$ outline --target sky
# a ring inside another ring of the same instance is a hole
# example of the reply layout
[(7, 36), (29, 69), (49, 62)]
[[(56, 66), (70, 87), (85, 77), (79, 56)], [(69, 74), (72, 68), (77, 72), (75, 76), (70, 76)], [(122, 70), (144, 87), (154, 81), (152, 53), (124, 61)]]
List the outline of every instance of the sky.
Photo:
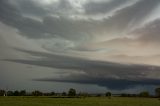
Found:
[(0, 0), (0, 89), (6, 89), (13, 90), (18, 89), (50, 91), (54, 91), (59, 92), (66, 91), (70, 88), (74, 88), (81, 92), (89, 92), (96, 93), (109, 91), (116, 92), (123, 92), (136, 93), (146, 89), (151, 92), (160, 85), (160, 51), (159, 47), (160, 43), (160, 0)]

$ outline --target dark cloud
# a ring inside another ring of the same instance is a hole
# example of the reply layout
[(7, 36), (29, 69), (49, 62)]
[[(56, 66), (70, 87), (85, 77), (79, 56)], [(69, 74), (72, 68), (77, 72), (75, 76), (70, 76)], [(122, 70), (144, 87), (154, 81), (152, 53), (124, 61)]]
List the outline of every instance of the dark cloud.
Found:
[[(114, 88), (119, 87), (115, 85), (117, 84), (121, 84), (124, 86), (118, 86), (120, 87), (116, 89), (119, 89), (130, 86), (133, 82), (133, 85), (144, 84), (152, 84), (152, 82), (154, 82), (153, 85), (157, 84), (158, 78), (155, 82), (149, 79), (153, 79), (149, 77), (150, 73), (157, 73), (160, 71), (160, 67), (154, 66), (145, 65), (127, 64), (111, 63), (113, 62), (100, 61), (88, 60), (88, 59), (72, 57), (68, 56), (64, 56), (52, 54), (37, 52), (24, 50), (16, 49), (19, 51), (27, 53), (33, 56), (37, 56), (42, 58), (40, 59), (33, 60), (13, 59), (8, 59), (4, 60), (7, 61), (25, 64), (40, 66), (53, 68), (62, 69), (68, 70), (68, 72), (70, 75), (70, 76), (66, 78), (61, 77), (60, 79), (55, 79), (53, 78), (52, 80), (60, 82), (66, 82), (85, 83), (96, 84), (102, 86), (111, 87), (109, 88)], [(78, 73), (80, 73), (79, 75), (71, 74), (69, 70), (73, 70)], [(48, 79), (49, 82), (52, 79)]]
[(51, 14), (58, 15), (64, 15), (73, 14), (75, 11), (76, 13), (76, 11), (71, 3), (67, 0), (60, 0), (56, 2), (52, 2), (49, 4), (46, 5), (48, 6), (44, 6), (42, 3), (41, 5), (35, 1), (31, 0), (17, 0), (18, 7), (22, 14), (26, 15), (35, 16), (41, 18), (42, 18)]
[(100, 77), (102, 78), (93, 77), (89, 75), (88, 76), (86, 75), (69, 75), (71, 76), (56, 78), (47, 78), (33, 79), (33, 81), (40, 81), (55, 82), (59, 82), (72, 83), (87, 84), (95, 84), (101, 86), (106, 87), (112, 90), (122, 90), (131, 88), (137, 86), (142, 86), (151, 85), (149, 86), (153, 85), (155, 86), (159, 85), (160, 81), (160, 80), (150, 79), (133, 80), (123, 79), (106, 78)]
[(137, 35), (138, 36), (137, 40), (140, 42), (145, 43), (153, 43), (151, 44), (155, 43), (159, 43), (160, 37), (159, 33), (160, 35), (160, 19), (156, 19), (158, 20), (155, 20), (145, 25), (144, 27), (134, 30), (131, 34)]
[[(128, 35), (133, 36), (131, 37), (123, 37), (117, 38), (103, 42), (102, 43), (101, 41), (102, 45), (107, 45), (107, 46), (111, 45), (115, 47), (116, 46), (117, 48), (117, 46), (121, 47), (121, 51), (123, 47), (126, 47), (127, 50), (127, 47), (131, 47), (137, 49), (143, 47), (147, 47), (147, 45), (150, 46), (149, 50), (155, 50), (152, 48), (154, 48), (159, 45), (160, 35), (159, 36), (160, 30), (159, 31), (160, 27), (160, 19), (156, 19), (156, 20), (150, 22), (141, 27), (138, 28), (128, 33)], [(123, 61), (124, 59), (124, 57), (120, 55), (121, 56), (117, 56), (122, 58)], [(159, 54), (159, 52), (157, 49), (156, 54)], [(148, 57), (150, 57), (148, 56), (146, 57), (144, 58), (146, 59)], [(156, 58), (159, 59), (159, 57)], [(152, 56), (151, 58), (153, 58)]]
[(55, 17), (47, 17), (45, 18), (44, 19), (44, 25), (46, 26), (46, 30), (50, 33), (54, 34), (67, 39), (79, 40), (83, 39), (81, 40), (88, 40), (88, 38), (91, 38), (92, 34), (93, 36), (96, 29), (99, 25), (98, 26), (98, 22), (83, 20), (74, 20), (67, 18), (69, 19), (62, 17), (57, 18)]
[(136, 26), (142, 22), (145, 21), (145, 20), (159, 4), (160, 2), (159, 0), (153, 0), (155, 1), (147, 0), (141, 0), (136, 3), (132, 5), (121, 9), (116, 12), (115, 15), (114, 15), (108, 19), (104, 22), (104, 28), (106, 28), (109, 32), (117, 34), (118, 32), (119, 34), (123, 33), (123, 31), (127, 30), (127, 31), (131, 28)]
[[(0, 13), (1, 11), (0, 17), (0, 21), (13, 27), (18, 29), (20, 34), (21, 34), (29, 38), (37, 38), (35, 39), (50, 37), (52, 36), (53, 37), (57, 34), (59, 34), (61, 31), (58, 33), (52, 31), (54, 28), (49, 28), (47, 27), (49, 26), (44, 23), (34, 19), (28, 18), (23, 16), (23, 12), (27, 14), (31, 13), (32, 14), (43, 14), (44, 18), (45, 16), (45, 9), (43, 12), (41, 7), (36, 7), (37, 5), (30, 1), (25, 0), (23, 1), (18, 1), (20, 2), (20, 6), (18, 7), (16, 7), (9, 2), (9, 0), (1, 0), (0, 3)], [(20, 11), (21, 8), (24, 11)], [(48, 19), (45, 19), (45, 23), (46, 21)], [(49, 32), (48, 29), (51, 29)], [(57, 26), (58, 28), (61, 26)], [(52, 23), (54, 24), (53, 21)], [(48, 23), (50, 23), (49, 21)], [(60, 22), (59, 24), (61, 24)], [(50, 32), (51, 30), (52, 32)]]
[(19, 21), (19, 17), (21, 19), (20, 11), (17, 10), (17, 8), (11, 5), (8, 0), (1, 0), (0, 3), (0, 14), (1, 12), (0, 17), (0, 21), (1, 21), (7, 24), (12, 25), (13, 25)]
[(120, 6), (126, 2), (128, 1), (126, 0), (117, 0), (119, 1), (115, 0), (112, 0), (108, 2), (105, 1), (99, 2), (92, 1), (85, 4), (84, 7), (86, 14), (94, 14), (92, 15), (98, 14), (102, 14), (107, 13), (114, 10), (116, 7), (117, 9), (119, 5)]
[(45, 35), (46, 32), (44, 27), (42, 23), (39, 21), (32, 19), (23, 17), (20, 11), (15, 6), (11, 5), (9, 1), (7, 0), (1, 0), (0, 3), (0, 13), (1, 11), (0, 17), (0, 21), (13, 27), (18, 29), (21, 34), (30, 38), (41, 38), (43, 37), (44, 38), (49, 36)]
[(114, 15), (109, 18), (101, 20), (95, 20), (91, 19), (87, 20), (75, 20), (69, 19), (62, 17), (58, 18), (50, 17), (48, 19), (48, 17), (44, 19), (44, 23), (50, 31), (48, 32), (53, 33), (59, 35), (63, 37), (79, 39), (84, 39), (89, 38), (89, 39), (95, 36), (102, 36), (105, 32), (105, 37), (106, 35), (110, 36), (113, 34), (115, 35), (123, 33), (128, 28), (132, 26), (135, 26), (140, 23), (144, 21), (147, 16), (157, 7), (160, 2), (159, 0), (149, 1), (151, 0), (141, 0), (136, 3), (132, 5), (121, 9), (116, 12), (115, 15)]
[(72, 10), (73, 10), (73, 6), (71, 4), (68, 0), (60, 0), (58, 4), (59, 4), (57, 10), (59, 9), (62, 13), (63, 10), (63, 14), (65, 11), (67, 14), (67, 10), (68, 12)]
[[(1, 1), (0, 2), (0, 10), (1, 14), (0, 15), (0, 21), (13, 27), (18, 29), (20, 34), (26, 36), (26, 37), (35, 39), (53, 37), (60, 37), (68, 39), (77, 40), (83, 40), (88, 39), (88, 35), (92, 35), (92, 31), (94, 31), (97, 27), (96, 25), (99, 23), (90, 21), (82, 20), (73, 20), (68, 18), (62, 17), (64, 16), (56, 17), (46, 16), (42, 13), (44, 15), (44, 19), (43, 17), (42, 22), (37, 20), (26, 17), (24, 17), (22, 12), (20, 12), (19, 8), (17, 8), (14, 6), (8, 1), (3, 0)], [(23, 1), (25, 2), (20, 1), (23, 3), (20, 3), (24, 10), (29, 11), (34, 14), (34, 11), (40, 10), (38, 8), (33, 6), (35, 4), (28, 1)], [(61, 8), (62, 5), (65, 10), (66, 6), (64, 7), (63, 5), (69, 5), (65, 3), (68, 1), (64, 1), (62, 0), (59, 4)], [(30, 8), (30, 10), (25, 8)], [(31, 4), (33, 4), (32, 5), (28, 5)], [(32, 6), (34, 7), (31, 8)], [(34, 9), (35, 8), (36, 8), (38, 9)], [(25, 3), (26, 2), (28, 3)], [(23, 6), (24, 5), (26, 6)]]
[(17, 1), (17, 5), (16, 5), (18, 10), (22, 13), (21, 14), (25, 15), (36, 16), (42, 17), (48, 15), (49, 15), (49, 10), (48, 10), (44, 8), (39, 5), (37, 4), (39, 3), (34, 2), (31, 0), (15, 0), (16, 3)]
[[(34, 38), (39, 39), (37, 38), (56, 37), (54, 36), (62, 37), (66, 39), (75, 40), (84, 40), (92, 38), (94, 36), (100, 35), (104, 35), (104, 33), (107, 33), (107, 35), (115, 33), (123, 33), (123, 32), (129, 25), (129, 24), (133, 22), (135, 24), (140, 22), (146, 18), (156, 6), (159, 2), (159, 0), (153, 0), (155, 1), (147, 0), (142, 0), (131, 6), (129, 6), (118, 11), (113, 16), (108, 19), (105, 19), (100, 21), (91, 19), (87, 20), (79, 20), (68, 18), (67, 17), (69, 16), (52, 17), (45, 14), (43, 13), (48, 13), (44, 10), (42, 11), (39, 6), (35, 4), (30, 1), (22, 1), (18, 4), (20, 4), (19, 8), (15, 6), (14, 6), (7, 0), (1, 0), (0, 3), (0, 10), (1, 14), (0, 15), (0, 21), (1, 21), (18, 29), (21, 34), (29, 38)], [(57, 9), (57, 12), (60, 6), (62, 10), (72, 9), (70, 8), (72, 8), (71, 4), (67, 1), (63, 0), (59, 2), (59, 6), (55, 8), (55, 12)], [(31, 13), (35, 14), (37, 13), (38, 15), (43, 14), (44, 16), (41, 21), (40, 21), (22, 16), (26, 13), (27, 14)], [(113, 4), (117, 2), (111, 0), (111, 4), (113, 1)], [(118, 4), (120, 4), (119, 2), (124, 2), (123, 0), (118, 2)], [(53, 12), (55, 16), (57, 14)], [(136, 20), (135, 22), (133, 21)]]

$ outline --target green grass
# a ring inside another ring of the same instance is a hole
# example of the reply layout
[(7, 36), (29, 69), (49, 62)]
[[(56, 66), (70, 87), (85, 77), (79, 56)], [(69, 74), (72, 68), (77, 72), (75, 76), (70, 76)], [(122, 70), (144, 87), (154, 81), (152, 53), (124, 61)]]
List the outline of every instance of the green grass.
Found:
[(58, 98), (40, 97), (0, 97), (0, 106), (160, 106), (160, 100), (159, 100), (156, 98), (126, 98), (114, 97), (110, 99), (103, 97), (97, 97), (79, 98)]

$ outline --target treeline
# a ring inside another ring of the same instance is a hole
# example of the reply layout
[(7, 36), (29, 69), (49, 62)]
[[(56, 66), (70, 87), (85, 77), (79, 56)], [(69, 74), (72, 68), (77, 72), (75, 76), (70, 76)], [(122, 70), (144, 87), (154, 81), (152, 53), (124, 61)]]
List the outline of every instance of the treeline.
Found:
[(14, 91), (10, 91), (0, 90), (0, 96), (76, 96), (77, 94), (76, 95), (76, 90), (72, 88), (71, 89), (70, 88), (68, 92), (57, 93), (53, 92), (51, 92), (45, 93), (38, 90), (37, 90), (30, 92), (26, 92), (26, 90), (17, 91), (19, 90)]
[(45, 93), (37, 90), (30, 92), (26, 92), (26, 90), (17, 91), (19, 90), (14, 91), (10, 91), (0, 90), (0, 96), (47, 96), (62, 97), (102, 97), (102, 96), (104, 97), (105, 96), (109, 98), (113, 97), (111, 96), (127, 97), (160, 97), (160, 88), (156, 88), (155, 90), (155, 94), (154, 96), (149, 94), (149, 92), (147, 91), (143, 91), (138, 94), (130, 94), (126, 93), (118, 94), (112, 94), (111, 92), (107, 92), (103, 94), (96, 94), (82, 93), (84, 92), (77, 93), (75, 89), (71, 88), (68, 91), (68, 92), (57, 93), (53, 92), (49, 92)]
[(148, 91), (143, 91), (138, 94), (129, 94), (123, 93), (119, 96), (124, 97), (156, 97), (160, 98), (160, 88), (156, 88), (155, 91), (155, 95), (150, 95)]
[(146, 91), (142, 91), (144, 92), (140, 92), (139, 94), (131, 94), (123, 93), (119, 95), (122, 97), (155, 97), (155, 96), (148, 94), (150, 93)]

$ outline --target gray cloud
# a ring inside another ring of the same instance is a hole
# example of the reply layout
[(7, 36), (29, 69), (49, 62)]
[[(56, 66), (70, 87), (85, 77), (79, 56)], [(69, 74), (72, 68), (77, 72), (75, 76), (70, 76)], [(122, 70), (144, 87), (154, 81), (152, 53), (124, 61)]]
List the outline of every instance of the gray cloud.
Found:
[(21, 13), (18, 9), (19, 8), (17, 8), (10, 4), (8, 0), (1, 0), (0, 3), (1, 7), (0, 5), (0, 13), (1, 11), (0, 17), (0, 21), (4, 22), (4, 23), (12, 26), (13, 27), (18, 29), (20, 34), (27, 36), (27, 37), (36, 38), (43, 38), (41, 37), (45, 38), (46, 36), (44, 35), (46, 32), (44, 27), (42, 23), (39, 21), (28, 18), (23, 17)]
[[(44, 13), (48, 13), (43, 11), (37, 12), (37, 9), (38, 10), (42, 10), (38, 6), (30, 1), (25, 1), (20, 3), (18, 3), (22, 5), (18, 8), (12, 5), (9, 1), (1, 0), (0, 2), (1, 6), (0, 11), (2, 13), (0, 16), (0, 20), (6, 24), (10, 25), (18, 29), (21, 34), (26, 36), (30, 38), (39, 38), (54, 37), (58, 35), (59, 37), (63, 37), (67, 39), (78, 40), (82, 40), (82, 41), (88, 38), (90, 39), (94, 36), (100, 35), (104, 35), (104, 33), (107, 33), (107, 35), (114, 34), (114, 35), (118, 33), (121, 34), (129, 25), (129, 24), (133, 22), (135, 24), (140, 22), (146, 18), (156, 6), (159, 2), (159, 0), (149, 1), (151, 0), (142, 0), (131, 6), (126, 7), (116, 12), (113, 16), (108, 19), (104, 19), (100, 21), (91, 19), (89, 20), (74, 20), (63, 16), (57, 17), (52, 17), (44, 14)], [(24, 17), (23, 15), (23, 11), (19, 12), (21, 8), (24, 10), (29, 12), (34, 14), (36, 11), (38, 15), (39, 14), (43, 14), (44, 15), (41, 22), (34, 19)], [(58, 8), (63, 7), (62, 9), (71, 8), (70, 3), (63, 0), (59, 2), (59, 4)], [(29, 9), (33, 9), (33, 11), (31, 10)], [(28, 5), (31, 4), (33, 5)], [(55, 11), (57, 10), (56, 8)], [(57, 14), (52, 14), (55, 15)]]
[[(32, 60), (12, 59), (8, 59), (4, 60), (7, 61), (25, 64), (40, 66), (53, 68), (62, 69), (68, 70), (67, 73), (68, 71), (69, 76), (67, 77), (65, 76), (58, 79), (54, 78), (50, 79), (43, 79), (45, 81), (51, 81), (66, 82), (83, 83), (98, 84), (96, 85), (104, 86), (116, 89), (121, 89), (129, 86), (133, 84), (134, 85), (148, 84), (149, 85), (156, 85), (160, 81), (159, 80), (155, 75), (156, 79), (152, 76), (149, 75), (152, 73), (156, 73), (156, 75), (159, 74), (160, 68), (160, 67), (147, 65), (126, 64), (112, 63), (113, 62), (97, 61), (80, 58), (72, 57), (68, 56), (64, 56), (52, 54), (37, 52), (25, 50), (17, 49), (19, 51), (27, 53), (33, 56), (37, 56), (42, 58), (40, 59)], [(78, 75), (71, 72), (69, 70), (73, 70), (78, 73), (80, 73)], [(115, 85), (119, 83), (123, 85), (124, 86), (119, 86), (119, 88)], [(38, 79), (41, 80), (43, 80), (42, 79)]]
[[(33, 2), (31, 0), (19, 1), (18, 2), (20, 6), (19, 7), (15, 7), (15, 6), (11, 4), (9, 0), (1, 0), (0, 3), (0, 13), (1, 11), (0, 17), (0, 21), (4, 22), (4, 23), (12, 26), (13, 27), (18, 29), (20, 34), (21, 34), (29, 38), (40, 38), (53, 37), (57, 34), (61, 33), (61, 31), (59, 31), (59, 33), (54, 32), (50, 32), (53, 28), (49, 31), (47, 30), (50, 29), (45, 23), (38, 21), (34, 19), (28, 18), (23, 16), (23, 12), (27, 14), (34, 14), (38, 15), (43, 14), (44, 18), (45, 16), (44, 12), (45, 13), (46, 13), (44, 9), (39, 7)], [(60, 26), (57, 25), (55, 29), (59, 28)], [(61, 5), (64, 4), (63, 2), (59, 4)], [(46, 20), (49, 18), (45, 19), (47, 18), (44, 19), (46, 23)], [(61, 23), (58, 24), (61, 25)], [(62, 21), (64, 22), (63, 19)], [(54, 24), (53, 21), (52, 23)], [(50, 23), (49, 21), (48, 23)], [(53, 19), (54, 21), (54, 18)]]
[[(150, 53), (151, 54), (147, 53), (145, 54), (150, 55), (150, 56), (145, 57), (145, 59), (143, 56), (139, 56), (144, 58), (145, 60), (146, 59), (153, 55), (158, 55), (160, 53), (158, 49), (154, 49), (157, 47), (158, 47), (160, 38), (159, 34), (160, 32), (160, 19), (156, 19), (156, 20), (150, 22), (146, 24), (142, 27), (140, 27), (130, 32), (129, 32), (127, 37), (121, 37), (110, 40), (103, 42), (100, 43), (101, 46), (103, 47), (103, 46), (115, 48), (119, 47), (123, 51), (124, 48), (126, 52), (128, 48), (128, 51), (131, 51), (130, 47), (134, 51), (139, 52), (143, 52), (144, 49), (146, 52), (147, 48)], [(118, 57), (120, 57), (124, 60), (123, 56), (128, 54), (129, 56), (129, 53), (125, 54), (120, 54), (120, 56)], [(139, 49), (140, 49), (142, 50), (139, 51), (135, 51)], [(128, 37), (128, 36), (132, 36), (133, 37)], [(158, 59), (160, 58), (158, 57), (156, 58)], [(150, 59), (153, 58), (152, 56)], [(140, 48), (143, 48), (143, 51), (142, 49)], [(144, 56), (145, 53), (143, 53)], [(153, 59), (154, 61), (155, 59), (155, 58)]]
[(84, 41), (86, 37), (87, 39), (87, 36), (91, 35), (91, 30), (94, 30), (95, 28), (94, 23), (86, 21), (80, 20), (76, 21), (76, 20), (69, 19), (62, 17), (58, 18), (54, 17), (48, 17), (44, 18), (44, 24), (46, 27), (46, 29), (49, 33), (60, 36), (61, 37), (68, 39), (75, 39), (73, 40), (77, 39), (75, 40), (80, 39), (84, 39)]
[[(66, 39), (83, 40), (88, 39), (88, 36), (92, 35), (92, 31), (94, 31), (97, 27), (97, 22), (88, 21), (82, 20), (74, 20), (67, 18), (62, 17), (64, 16), (56, 17), (46, 16), (42, 13), (44, 16), (44, 17), (42, 21), (43, 22), (33, 19), (22, 16), (22, 14), (19, 9), (12, 5), (11, 4), (9, 1), (2, 0), (1, 2), (0, 0), (0, 5), (2, 5), (0, 9), (0, 12), (3, 14), (0, 14), (0, 21), (1, 21), (6, 24), (10, 25), (13, 27), (18, 29), (20, 34), (26, 36), (26, 37), (35, 39), (53, 37), (61, 37)], [(22, 2), (21, 4), (23, 8), (29, 8), (32, 9), (37, 7), (30, 8), (32, 7), (27, 7), (27, 6), (31, 6), (35, 5), (28, 1), (23, 2), (21, 1)], [(59, 5), (67, 5), (65, 1), (62, 0)], [(33, 11), (30, 12), (34, 14), (34, 11), (39, 10), (38, 8)], [(24, 9), (27, 11), (31, 11), (27, 9), (28, 10)], [(28, 4), (32, 4), (33, 5), (28, 5)], [(22, 5), (26, 5), (26, 7), (25, 6)], [(67, 7), (62, 7), (65, 8)], [(28, 3), (25, 3), (26, 2)]]
[(158, 20), (155, 20), (147, 24), (143, 27), (135, 30), (132, 32), (130, 33), (133, 34), (134, 34), (138, 36), (137, 40), (139, 40), (139, 42), (146, 43), (159, 43), (160, 37), (159, 32), (160, 34), (160, 29), (159, 31), (160, 27), (160, 19), (156, 19)]
[[(157, 6), (159, 5), (160, 1), (158, 0), (150, 1), (152, 0), (141, 0), (136, 3), (132, 5), (121, 9), (116, 12), (115, 15), (114, 15), (104, 22), (104, 28), (105, 28), (110, 32), (111, 30), (111, 32), (116, 34), (119, 33), (119, 34), (123, 33), (124, 30), (129, 31), (130, 28), (134, 27), (138, 24), (139, 24), (145, 20), (156, 7)], [(108, 27), (105, 27), (106, 26)]]
[(36, 16), (42, 16), (50, 14), (48, 13), (50, 12), (46, 9), (45, 9), (37, 4), (38, 3), (33, 2), (33, 0), (15, 0), (16, 3), (17, 1), (17, 5), (16, 5), (18, 10), (22, 13), (20, 14), (26, 15), (24, 14)]
[(1, 7), (0, 5), (0, 12), (1, 12), (0, 16), (0, 20), (7, 24), (12, 25), (14, 25), (17, 21), (18, 23), (19, 17), (21, 20), (21, 16), (20, 13), (17, 9), (17, 8), (13, 6), (10, 4), (9, 4), (8, 0), (1, 0), (0, 3)]
[(65, 13), (63, 14), (67, 13), (66, 14), (72, 11), (73, 12), (74, 12), (73, 8), (74, 9), (72, 5), (69, 1), (65, 0), (60, 0), (57, 10), (58, 11), (60, 12), (58, 13)]
[(136, 3), (132, 5), (121, 9), (114, 14), (116, 15), (114, 15), (109, 18), (101, 20), (92, 20), (94, 19), (86, 20), (75, 20), (64, 18), (65, 17), (55, 18), (51, 17), (44, 19), (44, 24), (45, 24), (50, 27), (47, 28), (49, 29), (51, 28), (52, 33), (63, 36), (64, 37), (80, 39), (84, 39), (89, 38), (89, 39), (95, 36), (103, 36), (105, 33), (105, 36), (117, 35), (118, 32), (120, 36), (128, 27), (135, 26), (143, 21), (156, 7), (160, 2), (159, 0), (152, 1), (148, 0), (149, 1), (143, 0), (141, 0)]
[(102, 14), (107, 13), (114, 10), (116, 7), (117, 9), (119, 5), (120, 6), (124, 4), (124, 3), (128, 1), (126, 0), (117, 0), (119, 1), (115, 0), (112, 0), (108, 2), (105, 1), (99, 2), (92, 1), (85, 4), (84, 7), (86, 14), (95, 14), (93, 15), (98, 14)]
[(46, 16), (48, 16), (52, 14), (52, 15), (56, 15), (57, 17), (57, 15), (64, 16), (68, 15), (77, 14), (79, 13), (69, 0), (59, 0), (55, 2), (51, 2), (51, 4), (48, 4), (47, 7), (43, 7), (42, 5), (44, 4), (40, 5), (38, 5), (37, 2), (36, 2), (32, 0), (24, 0), (26, 1), (17, 2), (19, 3), (19, 7), (22, 11), (22, 12), (26, 14), (30, 14), (34, 16), (38, 16), (38, 17), (42, 18)]
[(122, 90), (131, 88), (137, 86), (151, 85), (158, 86), (160, 82), (160, 80), (150, 79), (135, 80), (121, 79), (107, 78), (109, 79), (105, 78), (101, 78), (93, 77), (89, 75), (88, 76), (84, 75), (73, 75), (75, 74), (68, 76), (67, 77), (53, 78), (47, 78), (33, 79), (33, 81), (40, 81), (55, 82), (59, 82), (72, 83), (87, 84), (95, 84), (101, 86), (106, 87), (112, 90)]
[[(74, 9), (74, 8), (72, 4), (67, 0), (59, 0), (55, 2), (51, 2), (49, 5), (48, 3), (46, 8), (45, 4), (43, 4), (43, 1), (39, 1), (42, 2), (42, 3), (40, 3), (34, 0), (14, 0), (15, 3), (16, 1), (16, 5), (15, 5), (19, 10), (22, 14), (26, 16), (26, 15), (33, 16), (37, 17), (42, 18), (51, 14), (58, 15), (62, 15), (69, 14), (71, 13), (72, 11), (72, 13), (77, 11), (75, 10)], [(10, 0), (9, 0), (10, 2), (12, 1)]]

